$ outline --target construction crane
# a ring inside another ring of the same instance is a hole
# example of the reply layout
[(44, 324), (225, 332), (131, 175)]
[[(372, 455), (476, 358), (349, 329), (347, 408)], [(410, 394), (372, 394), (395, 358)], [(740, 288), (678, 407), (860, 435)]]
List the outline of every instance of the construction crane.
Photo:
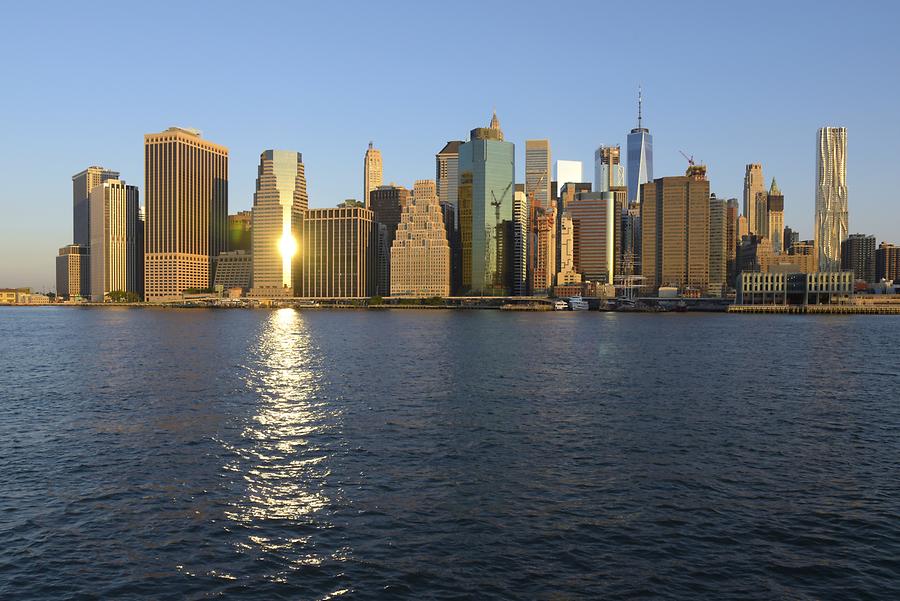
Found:
[(686, 159), (691, 167), (695, 166), (695, 163), (693, 155), (689, 156), (683, 151), (679, 151), (682, 156)]

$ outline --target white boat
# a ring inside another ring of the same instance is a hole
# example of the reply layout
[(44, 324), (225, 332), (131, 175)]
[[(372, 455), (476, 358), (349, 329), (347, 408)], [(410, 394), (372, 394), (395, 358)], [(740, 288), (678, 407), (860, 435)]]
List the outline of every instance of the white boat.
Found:
[(587, 301), (580, 296), (574, 296), (569, 298), (569, 308), (573, 311), (588, 310), (589, 306)]
[(557, 311), (561, 311), (568, 310), (569, 306), (567, 302), (563, 300), (557, 300), (559, 301), (554, 302), (553, 308)]

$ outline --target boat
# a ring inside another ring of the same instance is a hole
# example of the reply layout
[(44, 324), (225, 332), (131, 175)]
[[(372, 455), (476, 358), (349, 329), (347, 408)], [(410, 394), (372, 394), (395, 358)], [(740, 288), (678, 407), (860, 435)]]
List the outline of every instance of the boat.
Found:
[(569, 308), (573, 311), (588, 310), (589, 306), (587, 301), (580, 296), (574, 296), (569, 298)]
[(570, 309), (569, 308), (569, 306), (567, 302), (563, 300), (559, 300), (554, 302), (553, 306), (554, 310), (558, 311), (562, 311)]

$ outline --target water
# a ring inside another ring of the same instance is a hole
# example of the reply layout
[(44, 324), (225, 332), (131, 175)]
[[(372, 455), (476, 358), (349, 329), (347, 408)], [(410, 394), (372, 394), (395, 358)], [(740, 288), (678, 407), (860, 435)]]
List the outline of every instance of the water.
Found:
[(0, 599), (638, 599), (900, 599), (900, 369), (896, 354), (897, 317), (673, 315), (416, 311), (248, 311), (24, 308), (0, 310)]

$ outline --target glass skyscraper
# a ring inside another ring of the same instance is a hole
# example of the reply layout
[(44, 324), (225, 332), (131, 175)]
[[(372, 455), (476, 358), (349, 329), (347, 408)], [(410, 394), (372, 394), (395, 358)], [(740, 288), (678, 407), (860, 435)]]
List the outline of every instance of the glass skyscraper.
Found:
[(258, 293), (283, 294), (292, 295), (299, 275), (299, 255), (297, 251), (300, 241), (303, 216), (308, 207), (308, 200), (304, 165), (300, 152), (283, 150), (265, 150), (260, 156), (252, 216), (251, 242), (252, 248), (252, 287)]
[(496, 114), (494, 114), (489, 127), (472, 129), (470, 140), (459, 147), (459, 179), (458, 192), (462, 255), (462, 285), (464, 294), (480, 296), (504, 296), (510, 294), (512, 265), (514, 175), (515, 167), (514, 145), (504, 140)]
[(647, 128), (642, 127), (642, 96), (639, 91), (638, 114), (638, 126), (632, 129), (627, 138), (627, 185), (629, 202), (640, 201), (640, 185), (653, 180), (652, 137)]

